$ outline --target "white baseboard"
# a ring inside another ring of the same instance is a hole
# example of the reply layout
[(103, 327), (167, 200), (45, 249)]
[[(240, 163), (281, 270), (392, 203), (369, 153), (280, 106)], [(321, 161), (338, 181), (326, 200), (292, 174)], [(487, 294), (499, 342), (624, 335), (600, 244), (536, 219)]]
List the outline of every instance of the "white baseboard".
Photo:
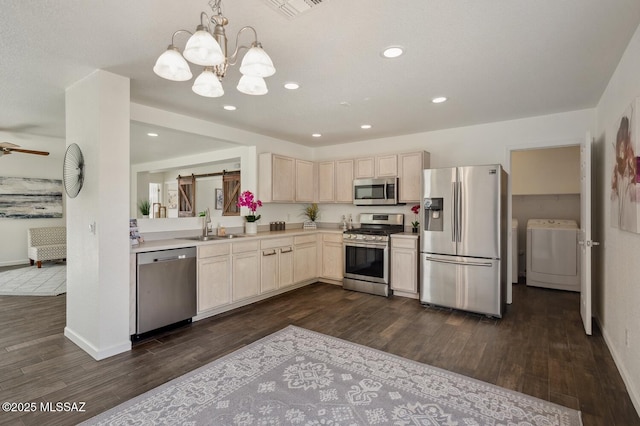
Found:
[(125, 352), (130, 351), (132, 346), (130, 340), (126, 340), (125, 342), (103, 349), (98, 349), (81, 336), (72, 330), (67, 326), (64, 330), (64, 335), (75, 344), (89, 354), (97, 361)]
[(23, 259), (15, 260), (0, 262), (0, 267), (11, 266), (21, 265), (28, 266), (30, 262), (28, 258), (27, 259)]
[(634, 386), (635, 384), (631, 381), (630, 376), (623, 363), (606, 331), (602, 326), (601, 322), (598, 317), (594, 317), (594, 319), (598, 324), (606, 344), (611, 354), (625, 384), (631, 400), (637, 412), (640, 414), (640, 398)]

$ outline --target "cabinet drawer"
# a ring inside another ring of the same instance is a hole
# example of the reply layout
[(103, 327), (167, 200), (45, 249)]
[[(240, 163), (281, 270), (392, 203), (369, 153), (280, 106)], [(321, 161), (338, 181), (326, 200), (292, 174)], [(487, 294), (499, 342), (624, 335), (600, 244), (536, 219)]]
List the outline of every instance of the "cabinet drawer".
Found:
[(340, 244), (343, 240), (343, 236), (342, 233), (338, 234), (330, 233), (332, 234), (323, 234), (322, 236), (323, 242), (340, 242)]
[(255, 241), (243, 242), (233, 243), (232, 246), (232, 251), (234, 254), (237, 253), (248, 252), (253, 251), (257, 251), (259, 246), (259, 240), (253, 240)]
[(310, 243), (315, 243), (317, 240), (315, 233), (314, 235), (306, 235), (296, 236), (294, 237), (294, 241), (295, 245), (305, 244)]
[(198, 246), (198, 258), (206, 258), (210, 257), (228, 255), (230, 252), (230, 243), (225, 243), (223, 244), (214, 244)]
[(417, 241), (419, 240), (412, 238), (393, 238), (392, 236), (391, 241), (391, 247), (393, 248), (397, 248), (416, 249), (417, 247)]
[(261, 240), (260, 245), (261, 249), (265, 249), (278, 247), (289, 246), (293, 245), (293, 240), (292, 236), (287, 238), (279, 238), (267, 239)]

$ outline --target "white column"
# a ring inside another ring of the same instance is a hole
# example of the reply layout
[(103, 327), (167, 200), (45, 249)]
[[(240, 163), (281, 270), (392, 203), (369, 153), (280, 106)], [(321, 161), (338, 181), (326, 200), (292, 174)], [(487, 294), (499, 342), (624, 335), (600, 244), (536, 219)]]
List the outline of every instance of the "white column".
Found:
[(67, 252), (67, 320), (65, 336), (98, 360), (129, 350), (132, 346), (129, 337), (129, 247), (128, 231), (130, 178), (129, 174), (130, 80), (100, 69), (66, 89), (66, 145), (77, 143), (84, 154), (85, 166), (84, 186), (76, 198), (66, 200)]

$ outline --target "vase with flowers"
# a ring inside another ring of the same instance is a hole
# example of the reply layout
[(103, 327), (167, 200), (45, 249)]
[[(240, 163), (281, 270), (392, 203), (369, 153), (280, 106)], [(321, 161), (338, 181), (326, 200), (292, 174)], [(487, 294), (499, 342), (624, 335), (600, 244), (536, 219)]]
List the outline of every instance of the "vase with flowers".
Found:
[(415, 216), (415, 220), (411, 222), (412, 227), (412, 231), (413, 233), (417, 233), (420, 222), (418, 220), (419, 216), (420, 206), (421, 205), (417, 204), (413, 206), (412, 205), (411, 210)]
[(257, 234), (257, 222), (261, 217), (261, 215), (256, 215), (257, 208), (262, 206), (262, 202), (255, 198), (254, 194), (250, 191), (244, 191), (239, 195), (237, 205), (239, 207), (246, 207), (250, 210), (251, 214), (245, 216), (246, 223), (245, 224), (245, 233), (250, 234)]

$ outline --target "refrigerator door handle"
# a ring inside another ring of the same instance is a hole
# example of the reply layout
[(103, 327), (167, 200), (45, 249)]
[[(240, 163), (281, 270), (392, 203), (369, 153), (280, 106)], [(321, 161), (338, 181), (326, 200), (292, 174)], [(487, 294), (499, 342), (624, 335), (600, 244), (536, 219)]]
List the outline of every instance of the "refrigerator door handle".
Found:
[(463, 200), (462, 193), (463, 188), (462, 186), (462, 182), (458, 182), (457, 199), (458, 197), (457, 208), (457, 213), (458, 217), (457, 218), (457, 242), (462, 242), (462, 219), (463, 211), (462, 198)]
[(452, 195), (453, 193), (451, 204), (452, 210), (452, 214), (450, 215), (451, 219), (451, 231), (452, 233), (451, 238), (452, 242), (456, 242), (456, 236), (457, 234), (456, 225), (457, 197), (457, 189), (456, 182), (452, 182)]
[(429, 256), (425, 256), (425, 260), (435, 262), (448, 264), (452, 264), (464, 266), (472, 266), (491, 267), (493, 266), (492, 262), (462, 262), (443, 259), (435, 258)]

